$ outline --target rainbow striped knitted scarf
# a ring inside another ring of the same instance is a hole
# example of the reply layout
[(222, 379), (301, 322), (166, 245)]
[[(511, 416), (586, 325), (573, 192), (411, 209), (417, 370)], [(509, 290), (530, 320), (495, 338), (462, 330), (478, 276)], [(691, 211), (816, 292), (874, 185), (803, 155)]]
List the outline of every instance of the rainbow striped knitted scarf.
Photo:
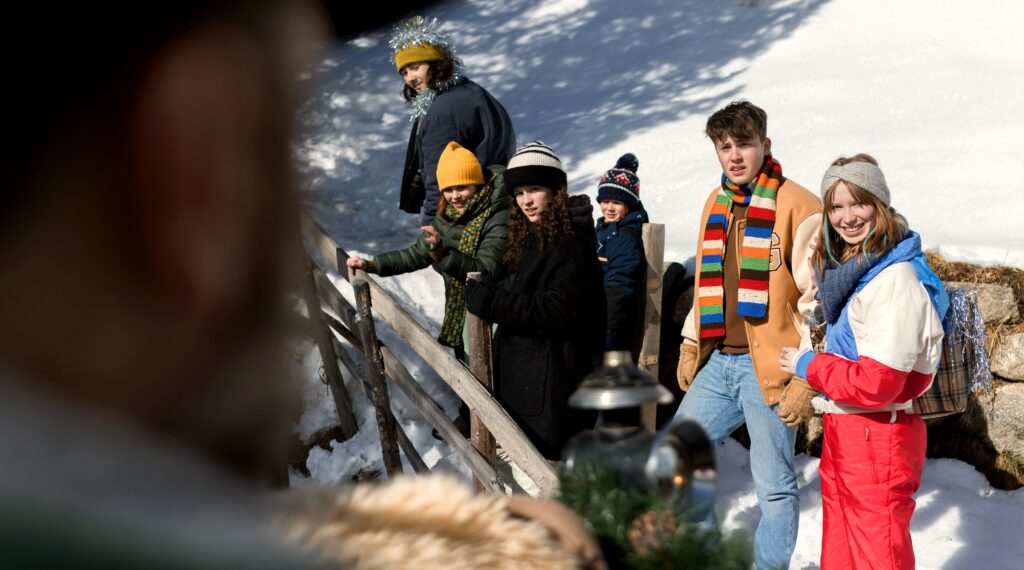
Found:
[(737, 303), (737, 314), (747, 317), (763, 317), (767, 311), (770, 249), (776, 211), (776, 195), (782, 181), (782, 166), (769, 155), (765, 160), (752, 188), (748, 185), (736, 186), (723, 172), (721, 187), (717, 194), (705, 227), (701, 244), (701, 268), (698, 278), (698, 293), (701, 339), (725, 336), (723, 272), (722, 266), (733, 204), (748, 205), (746, 226), (743, 237)]

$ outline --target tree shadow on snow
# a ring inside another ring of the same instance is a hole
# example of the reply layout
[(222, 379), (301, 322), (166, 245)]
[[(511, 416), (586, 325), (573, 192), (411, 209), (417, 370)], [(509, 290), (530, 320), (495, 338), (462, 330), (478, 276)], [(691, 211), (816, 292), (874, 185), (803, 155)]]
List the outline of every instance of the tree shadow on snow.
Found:
[[(564, 0), (542, 3), (524, 0), (463, 0), (436, 4), (426, 15), (439, 17), (467, 66), (467, 75), (495, 94), (511, 114), (521, 144), (538, 138), (553, 146), (569, 167), (591, 154), (609, 148), (623, 138), (690, 115), (706, 115), (736, 97), (742, 87), (714, 88), (743, 72), (756, 56), (792, 33), (827, 1), (819, 0), (702, 2), (698, 0), (655, 0), (625, 3), (614, 0)], [(298, 151), (311, 159), (304, 166), (308, 200), (321, 220), (346, 246), (364, 252), (405, 246), (418, 234), (418, 217), (397, 210), (399, 187), (409, 129), (408, 112), (398, 93), (401, 81), (388, 61), (387, 29), (382, 29), (328, 50), (328, 57), (312, 74), (314, 96), (301, 115), (304, 131)], [(592, 180), (573, 179), (569, 188), (590, 188)]]

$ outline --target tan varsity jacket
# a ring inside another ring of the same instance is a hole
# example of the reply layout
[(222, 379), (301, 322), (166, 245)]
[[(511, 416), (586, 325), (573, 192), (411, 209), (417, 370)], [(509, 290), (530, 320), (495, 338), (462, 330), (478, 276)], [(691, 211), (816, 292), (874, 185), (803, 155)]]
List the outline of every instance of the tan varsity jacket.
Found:
[[(822, 220), (822, 205), (819, 198), (803, 187), (786, 178), (777, 194), (776, 217), (771, 242), (768, 303), (766, 318), (746, 318), (746, 332), (754, 366), (766, 403), (770, 406), (778, 402), (784, 387), (791, 377), (780, 370), (778, 360), (782, 346), (810, 347), (809, 331), (801, 319), (801, 312), (813, 310), (817, 302), (814, 298), (815, 288), (809, 261), (820, 232)], [(714, 348), (712, 343), (699, 341), (699, 320), (694, 316), (700, 301), (695, 297), (693, 307), (686, 318), (682, 333), (684, 343), (698, 345), (701, 366), (707, 360)], [(697, 243), (696, 275), (700, 275), (704, 228), (719, 188), (717, 185), (709, 195), (703, 208)], [(736, 229), (742, 232), (746, 222), (742, 219)], [(724, 292), (735, 297), (736, 290)], [(740, 263), (741, 255), (736, 255), (736, 262)], [(695, 280), (695, 295), (698, 288)]]

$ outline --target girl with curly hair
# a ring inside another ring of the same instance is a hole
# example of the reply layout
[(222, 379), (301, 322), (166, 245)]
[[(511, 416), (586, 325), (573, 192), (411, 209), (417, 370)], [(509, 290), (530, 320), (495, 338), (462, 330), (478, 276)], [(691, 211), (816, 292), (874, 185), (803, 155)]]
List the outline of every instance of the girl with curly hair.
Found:
[(568, 437), (593, 424), (594, 416), (569, 408), (566, 402), (583, 377), (600, 364), (605, 328), (605, 300), (601, 270), (595, 255), (597, 244), (593, 223), (593, 208), (587, 196), (568, 197), (566, 176), (559, 159), (551, 148), (537, 141), (518, 149), (504, 172), (505, 188), (513, 194), (517, 207), (511, 208), (505, 264), (514, 275), (499, 287), (487, 281), (467, 283), (467, 310), (498, 326), (493, 345), (496, 396), (547, 459), (558, 459)]

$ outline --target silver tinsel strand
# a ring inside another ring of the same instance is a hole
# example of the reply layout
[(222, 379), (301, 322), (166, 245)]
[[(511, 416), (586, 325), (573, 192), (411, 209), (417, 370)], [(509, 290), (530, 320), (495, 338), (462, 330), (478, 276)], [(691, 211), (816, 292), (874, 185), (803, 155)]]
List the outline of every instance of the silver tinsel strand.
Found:
[(991, 392), (992, 378), (989, 359), (985, 349), (986, 341), (986, 334), (982, 315), (978, 305), (976, 289), (951, 288), (946, 290), (949, 296), (950, 306), (947, 314), (946, 335), (953, 342), (963, 342), (962, 346), (965, 351), (970, 350), (971, 354), (962, 354), (964, 358), (971, 362), (970, 376), (971, 380), (970, 389), (975, 392), (980, 391)]
[[(391, 50), (390, 61), (394, 66), (396, 53), (411, 46), (428, 44), (438, 47), (452, 57), (454, 63), (451, 76), (445, 83), (441, 91), (449, 89), (462, 82), (465, 77), (463, 64), (456, 54), (455, 48), (450, 36), (440, 31), (440, 24), (437, 18), (424, 18), (416, 16), (396, 24), (388, 44)], [(432, 89), (426, 89), (414, 98), (410, 104), (412, 111), (410, 122), (426, 115), (438, 92)]]

